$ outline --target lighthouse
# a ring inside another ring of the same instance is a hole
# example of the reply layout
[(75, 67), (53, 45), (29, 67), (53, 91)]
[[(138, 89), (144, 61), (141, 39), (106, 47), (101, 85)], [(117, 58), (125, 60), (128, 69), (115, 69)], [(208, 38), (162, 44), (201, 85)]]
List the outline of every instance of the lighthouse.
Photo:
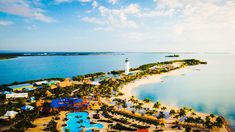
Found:
[(129, 73), (130, 65), (128, 59), (129, 58), (126, 58), (125, 63), (125, 74), (128, 75)]

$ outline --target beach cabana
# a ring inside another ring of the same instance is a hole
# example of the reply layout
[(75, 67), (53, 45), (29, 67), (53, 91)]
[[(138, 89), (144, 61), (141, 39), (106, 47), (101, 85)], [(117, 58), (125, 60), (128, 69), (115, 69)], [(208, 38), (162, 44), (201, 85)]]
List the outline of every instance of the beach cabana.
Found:
[(10, 117), (11, 119), (15, 117), (18, 113), (19, 112), (13, 111), (7, 111), (4, 115), (4, 117)]
[(23, 84), (8, 86), (8, 87), (14, 91), (22, 91), (24, 89), (29, 89), (27, 90), (32, 89), (34, 89), (34, 86), (32, 84), (26, 83), (24, 84)]
[(28, 105), (26, 105), (22, 107), (21, 106), (21, 110), (26, 110), (24, 111), (29, 110), (33, 110), (34, 108), (35, 107)]

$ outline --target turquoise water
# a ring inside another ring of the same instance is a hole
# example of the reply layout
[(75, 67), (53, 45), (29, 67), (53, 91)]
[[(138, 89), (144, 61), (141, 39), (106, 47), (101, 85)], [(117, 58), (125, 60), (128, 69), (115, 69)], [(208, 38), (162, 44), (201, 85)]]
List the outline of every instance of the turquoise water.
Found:
[(230, 55), (224, 54), (217, 55), (215, 54), (209, 54), (211, 55), (206, 55), (202, 58), (208, 61), (208, 64), (206, 65), (193, 66), (182, 72), (178, 75), (172, 76), (168, 76), (163, 78), (163, 82), (143, 85), (133, 90), (134, 93), (138, 98), (143, 99), (147, 97), (154, 101), (159, 101), (163, 104), (167, 104), (176, 106), (181, 107), (186, 106), (191, 107), (197, 111), (218, 114), (226, 117), (234, 130), (235, 120), (235, 62), (233, 61), (235, 56), (231, 54)]
[[(135, 95), (142, 99), (145, 97), (149, 97), (154, 101), (158, 100), (164, 103), (179, 106), (189, 106), (199, 111), (211, 113), (220, 114), (227, 118), (232, 125), (235, 126), (235, 67), (234, 54), (212, 54), (204, 53), (202, 54), (180, 54), (180, 58), (176, 59), (194, 58), (208, 61), (208, 65), (201, 65), (184, 72), (184, 76), (180, 75), (179, 76), (165, 77), (163, 83), (158, 83), (141, 86), (134, 91)], [(167, 58), (164, 56), (169, 54), (151, 53), (126, 53), (122, 55), (115, 55), (111, 54), (107, 55), (98, 55), (76, 56), (36, 56), (22, 57), (6, 60), (0, 60), (0, 84), (11, 83), (15, 81), (21, 81), (53, 77), (71, 77), (80, 74), (84, 74), (103, 71), (103, 72), (107, 72), (111, 70), (124, 69), (124, 61), (127, 57), (129, 58), (131, 67), (136, 67), (140, 65), (157, 61), (163, 61), (177, 58)], [(195, 70), (192, 69), (199, 69), (201, 71)]]
[[(67, 129), (68, 129), (72, 132), (77, 132), (82, 130), (84, 126), (86, 129), (90, 129), (91, 130), (86, 130), (86, 132), (92, 132), (92, 129), (99, 129), (103, 128), (103, 125), (101, 124), (90, 124), (90, 120), (88, 118), (87, 120), (88, 114), (87, 112), (72, 112), (74, 113), (70, 113), (67, 115), (68, 121), (66, 122), (67, 126), (65, 127), (64, 128), (64, 132), (66, 128)], [(81, 123), (76, 122), (78, 121), (81, 121)]]
[(112, 70), (123, 69), (124, 67), (124, 61), (128, 56), (132, 62), (132, 67), (135, 67), (139, 65), (152, 62), (158, 60), (164, 60), (165, 58), (163, 54), (159, 55), (147, 54), (134, 54), (128, 53), (130, 54), (118, 55), (112, 55), (114, 54), (104, 55), (70, 56), (36, 56), (20, 57), (12, 59), (6, 60), (0, 60), (0, 84), (11, 83), (15, 81), (23, 81), (37, 79), (55, 77), (71, 77), (77, 75), (87, 74), (90, 73), (104, 71), (102, 72), (107, 72)]

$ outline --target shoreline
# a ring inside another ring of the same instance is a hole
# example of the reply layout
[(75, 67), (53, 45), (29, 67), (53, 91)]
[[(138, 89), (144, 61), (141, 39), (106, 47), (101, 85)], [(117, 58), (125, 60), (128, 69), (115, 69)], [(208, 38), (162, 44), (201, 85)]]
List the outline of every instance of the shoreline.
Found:
[[(174, 70), (164, 73), (160, 74), (150, 75), (140, 79), (136, 80), (125, 85), (121, 88), (120, 92), (124, 93), (125, 94), (119, 97), (122, 99), (130, 100), (128, 99), (132, 96), (134, 96), (139, 100), (143, 102), (144, 101), (140, 99), (134, 95), (133, 90), (139, 87), (139, 86), (154, 83), (161, 83), (163, 77), (172, 76), (177, 76), (181, 75), (183, 71), (190, 70), (189, 67), (185, 67), (178, 69)], [(178, 106), (166, 104), (160, 104), (165, 107), (166, 107), (166, 110), (170, 111), (171, 109), (178, 110), (181, 108)], [(199, 116), (203, 117), (204, 118), (210, 114), (203, 112), (199, 112), (195, 111), (195, 113)], [(144, 103), (144, 107), (152, 108), (155, 102), (152, 101), (148, 103)]]
[(175, 70), (160, 74), (150, 75), (146, 77), (136, 80), (127, 84), (122, 87), (120, 91), (125, 94), (120, 98), (124, 99), (128, 99), (132, 96), (134, 96), (133, 91), (133, 90), (142, 85), (144, 85), (154, 83), (161, 83), (163, 77), (172, 76), (180, 75), (182, 71), (184, 71), (188, 69), (189, 68), (185, 67), (183, 68), (177, 69)]

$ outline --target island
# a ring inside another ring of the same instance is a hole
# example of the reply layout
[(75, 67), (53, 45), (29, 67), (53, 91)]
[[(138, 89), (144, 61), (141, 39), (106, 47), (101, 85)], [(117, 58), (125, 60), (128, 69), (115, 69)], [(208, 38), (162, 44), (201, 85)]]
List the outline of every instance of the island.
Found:
[(164, 57), (180, 57), (180, 55), (175, 54), (173, 55), (168, 55)]
[(163, 104), (159, 101), (153, 102), (148, 98), (141, 100), (131, 94), (131, 90), (139, 85), (153, 81), (158, 82), (162, 77), (170, 75), (176, 74), (185, 68), (195, 65), (206, 64), (206, 62), (194, 59), (176, 60), (161, 62), (156, 62), (147, 64), (134, 68), (130, 68), (128, 59), (125, 60), (126, 65), (125, 70), (121, 70), (111, 71), (107, 73), (101, 72), (75, 76), (71, 78), (52, 78), (36, 80), (32, 80), (23, 82), (16, 82), (9, 84), (1, 85), (0, 89), (2, 93), (0, 96), (0, 131), (24, 131), (28, 132), (43, 131), (50, 131), (54, 132), (61, 131), (67, 132), (91, 130), (94, 131), (148, 131), (152, 132), (163, 131), (219, 131), (230, 132), (231, 130), (227, 122), (222, 116), (218, 115), (197, 112), (193, 109), (188, 107), (179, 108)]
[(12, 55), (1, 55), (0, 53), (0, 60), (5, 60), (15, 58), (18, 56)]

